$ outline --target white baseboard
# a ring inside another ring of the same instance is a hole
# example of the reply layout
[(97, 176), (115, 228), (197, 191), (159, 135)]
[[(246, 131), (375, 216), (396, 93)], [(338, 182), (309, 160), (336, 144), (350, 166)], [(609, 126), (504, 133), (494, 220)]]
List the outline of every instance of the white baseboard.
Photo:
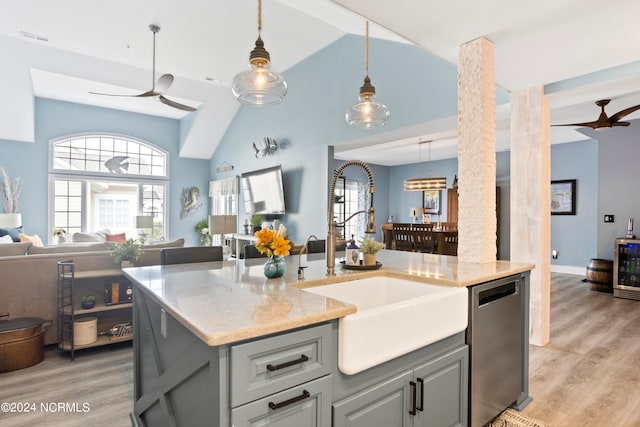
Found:
[(586, 274), (586, 267), (569, 266), (561, 265), (553, 265), (553, 264), (549, 266), (552, 273), (557, 273), (572, 274), (576, 275), (585, 276)]

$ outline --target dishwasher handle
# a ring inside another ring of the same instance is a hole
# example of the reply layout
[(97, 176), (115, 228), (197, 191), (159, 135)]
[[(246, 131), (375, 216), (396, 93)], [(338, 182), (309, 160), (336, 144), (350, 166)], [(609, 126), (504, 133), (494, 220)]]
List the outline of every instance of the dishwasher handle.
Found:
[(518, 282), (514, 281), (515, 282), (510, 282), (503, 285), (490, 288), (479, 292), (477, 300), (478, 308), (486, 305), (490, 303), (507, 297), (511, 295), (515, 295), (519, 293), (519, 289)]

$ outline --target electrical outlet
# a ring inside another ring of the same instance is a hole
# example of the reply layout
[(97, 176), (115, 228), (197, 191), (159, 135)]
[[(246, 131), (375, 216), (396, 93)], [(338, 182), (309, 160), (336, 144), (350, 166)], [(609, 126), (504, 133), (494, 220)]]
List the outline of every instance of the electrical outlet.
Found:
[(552, 257), (553, 259), (557, 259), (558, 257), (558, 251), (554, 249), (553, 251), (552, 249)]
[(607, 223), (613, 223), (614, 221), (614, 215), (610, 214), (605, 214), (604, 217), (604, 222)]

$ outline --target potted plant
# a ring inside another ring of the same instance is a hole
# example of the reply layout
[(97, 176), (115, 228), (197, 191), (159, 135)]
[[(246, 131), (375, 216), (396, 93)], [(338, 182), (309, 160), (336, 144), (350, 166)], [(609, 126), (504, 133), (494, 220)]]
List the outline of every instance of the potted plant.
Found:
[(262, 224), (265, 220), (265, 216), (260, 214), (255, 214), (251, 216), (251, 224), (253, 228), (254, 233), (261, 230), (262, 226)]
[(15, 224), (15, 228), (21, 226), (21, 217), (18, 210), (18, 201), (22, 188), (23, 182), (21, 178), (11, 179), (5, 167), (0, 167), (0, 197), (2, 201), (4, 213), (0, 213), (0, 218), (2, 219), (2, 223), (11, 224)]
[(384, 247), (384, 244), (370, 237), (367, 236), (361, 241), (360, 250), (364, 255), (364, 265), (376, 265), (376, 253)]
[(134, 239), (129, 239), (122, 243), (115, 243), (114, 248), (111, 253), (111, 256), (113, 256), (116, 262), (120, 263), (122, 267), (127, 267), (131, 266), (136, 262), (137, 262), (141, 254), (141, 247)]
[(93, 295), (86, 295), (81, 298), (81, 307), (84, 309), (90, 309), (94, 307), (95, 305), (95, 296)]
[(208, 219), (203, 219), (197, 223), (194, 227), (194, 229), (198, 234), (200, 238), (200, 242), (202, 246), (211, 246), (211, 239), (212, 237), (210, 233)]

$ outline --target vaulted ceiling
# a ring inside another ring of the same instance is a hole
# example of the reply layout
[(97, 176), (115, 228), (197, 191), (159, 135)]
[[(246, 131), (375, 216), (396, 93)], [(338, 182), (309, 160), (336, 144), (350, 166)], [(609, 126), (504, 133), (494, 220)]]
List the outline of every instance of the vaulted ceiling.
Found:
[[(230, 83), (234, 75), (244, 68), (257, 34), (257, 1), (194, 0), (180, 3), (167, 0), (115, 0), (108, 2), (87, 2), (83, 0), (61, 0), (54, 2), (26, 0), (5, 4), (0, 19), (0, 47), (5, 56), (0, 74), (3, 101), (0, 105), (0, 139), (33, 140), (33, 96), (39, 96), (181, 119), (186, 114), (149, 99), (114, 98), (91, 95), (87, 92), (136, 93), (150, 89), (155, 77), (170, 72), (177, 78), (165, 96), (199, 108), (186, 120), (180, 155), (209, 159), (240, 106), (231, 94)], [(613, 99), (607, 110), (611, 113), (640, 102), (640, 43), (635, 42), (640, 3), (633, 0), (602, 1), (586, 0), (541, 0), (535, 3), (495, 0), (442, 2), (411, 0), (378, 1), (364, 0), (263, 0), (263, 38), (273, 60), (273, 68), (282, 72), (348, 33), (363, 34), (363, 15), (379, 25), (373, 25), (371, 36), (416, 44), (455, 65), (458, 45), (478, 37), (486, 37), (495, 43), (497, 84), (508, 91), (544, 85), (551, 101), (553, 123), (594, 120), (599, 112), (592, 102), (604, 98)], [(415, 150), (416, 139), (433, 139), (455, 151), (456, 121), (452, 118), (405, 129), (367, 134), (341, 148), (343, 155), (381, 164), (393, 164), (392, 152), (403, 158), (402, 150)], [(498, 110), (498, 144), (508, 144), (508, 106)], [(585, 138), (572, 128), (553, 128), (552, 137), (556, 143)], [(152, 76), (152, 35), (147, 26), (154, 22), (162, 27), (157, 37), (156, 76)], [(371, 143), (380, 144), (377, 149), (371, 149)]]

